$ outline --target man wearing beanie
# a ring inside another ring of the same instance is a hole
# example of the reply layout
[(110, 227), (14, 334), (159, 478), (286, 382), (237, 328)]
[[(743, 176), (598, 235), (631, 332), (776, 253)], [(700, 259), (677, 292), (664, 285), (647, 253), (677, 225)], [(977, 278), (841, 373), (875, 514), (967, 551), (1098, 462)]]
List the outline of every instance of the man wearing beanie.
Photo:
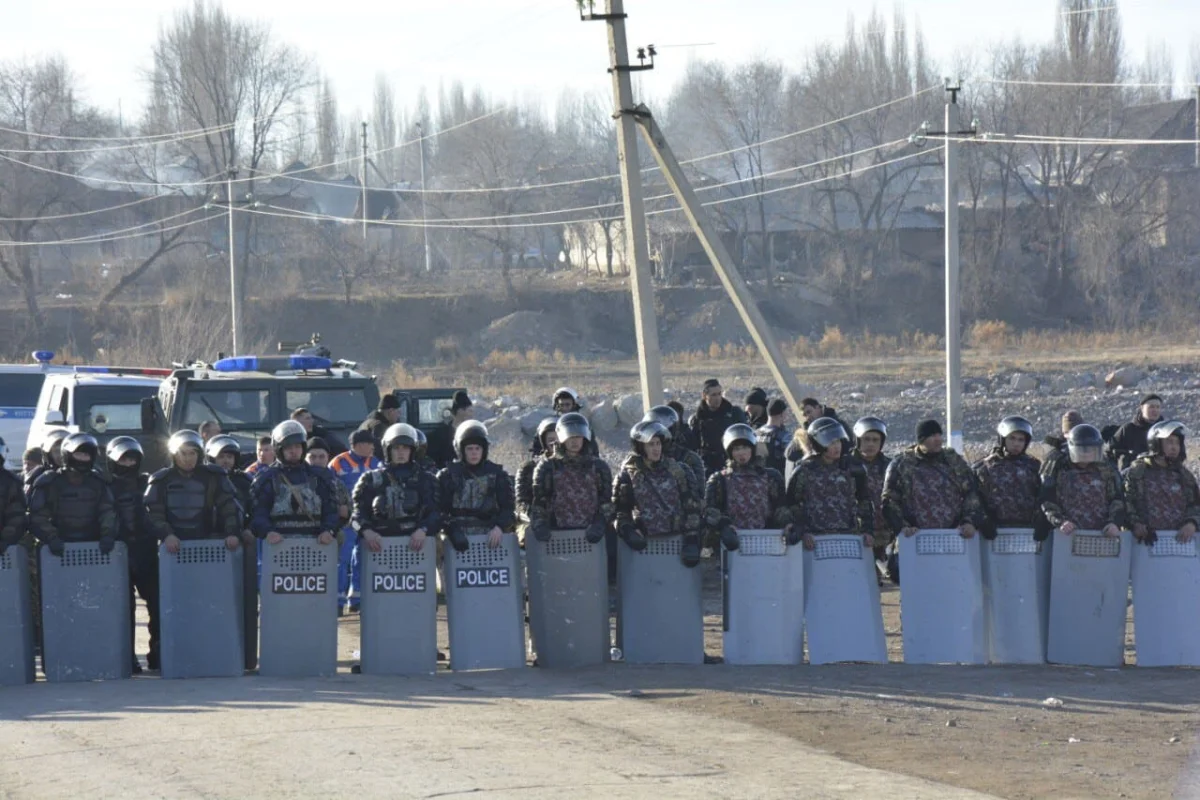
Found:
[(1067, 436), (1072, 428), (1084, 422), (1082, 415), (1078, 410), (1070, 409), (1061, 417), (1061, 433), (1048, 433), (1042, 442), (1050, 448), (1043, 458), (1040, 474), (1044, 477), (1048, 472), (1056, 460), (1067, 456)]
[(920, 422), (916, 431), (917, 443), (903, 451), (890, 464), (885, 475), (883, 493), (884, 518), (895, 535), (911, 536), (923, 529), (957, 529), (963, 538), (971, 538), (984, 520), (984, 512), (973, 472), (965, 459), (953, 450), (944, 446), (942, 426), (935, 419)]
[[(339, 454), (329, 463), (329, 467), (351, 496), (357, 483), (363, 474), (382, 467), (382, 463), (375, 454), (378, 441), (368, 429), (360, 428), (351, 434), (349, 451)], [(339, 549), (338, 582), (339, 609), (348, 607), (351, 612), (358, 612), (361, 595), (361, 560), (357, 533), (350, 525), (343, 529), (344, 537)], [(396, 402), (396, 407), (384, 409), (384, 400), (380, 404), (380, 412), (398, 409), (397, 397), (389, 394), (384, 397)]]
[(428, 456), (440, 470), (455, 461), (454, 433), (459, 425), (473, 418), (473, 404), (466, 392), (461, 390), (454, 392), (450, 408), (445, 411), (446, 418), (428, 434)]
[(1147, 435), (1150, 428), (1162, 419), (1162, 399), (1158, 394), (1152, 393), (1141, 398), (1133, 420), (1121, 426), (1114, 435), (1109, 443), (1109, 456), (1117, 462), (1118, 469), (1123, 471), (1130, 466), (1137, 457), (1147, 452)]
[(767, 410), (768, 400), (766, 391), (759, 387), (755, 387), (746, 396), (744, 402), (744, 410), (749, 419), (749, 424), (756, 430), (767, 424), (768, 420)]
[(368, 432), (374, 447), (374, 457), (382, 462), (381, 439), (387, 428), (399, 421), (400, 415), (400, 400), (395, 394), (387, 393), (382, 396), (379, 402), (378, 409), (372, 412), (360, 426), (358, 430)]
[(706, 477), (724, 468), (726, 458), (723, 442), (724, 433), (731, 425), (748, 422), (746, 415), (742, 410), (732, 405), (723, 395), (723, 389), (718, 379), (710, 378), (704, 382), (702, 399), (688, 424), (697, 442), (699, 454), (704, 462)]

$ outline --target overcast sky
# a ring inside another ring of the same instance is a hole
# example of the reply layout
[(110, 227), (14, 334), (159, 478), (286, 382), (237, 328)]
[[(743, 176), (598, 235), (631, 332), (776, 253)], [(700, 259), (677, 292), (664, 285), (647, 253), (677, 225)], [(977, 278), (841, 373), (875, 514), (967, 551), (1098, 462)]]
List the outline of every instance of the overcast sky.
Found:
[[(334, 81), (343, 114), (369, 108), (374, 75), (383, 71), (395, 81), (403, 102), (409, 102), (422, 83), (436, 96), (437, 85), (457, 78), (470, 85), (479, 84), (500, 100), (536, 94), (550, 100), (564, 87), (607, 89), (605, 25), (579, 22), (572, 0), (358, 0), (346, 3), (308, 3), (295, 0), (226, 0), (225, 7), (234, 14), (268, 21), (281, 38), (314, 55), (321, 69)], [(645, 78), (648, 95), (665, 93), (693, 57), (735, 61), (765, 56), (796, 66), (812, 44), (842, 38), (848, 11), (864, 19), (875, 6), (891, 17), (893, 5), (869, 0), (626, 0), (630, 46), (653, 42), (661, 48), (657, 69)], [(142, 76), (159, 27), (192, 0), (7, 0), (0, 32), (0, 59), (63, 53), (82, 80), (88, 100), (115, 110), (119, 101), (127, 117), (139, 109), (146, 94)], [(1057, 0), (909, 0), (904, 5), (910, 25), (918, 20), (932, 55), (944, 64), (962, 50), (985, 53), (989, 44), (1017, 37), (1044, 42), (1053, 30)], [(1128, 53), (1139, 60), (1150, 41), (1166, 41), (1176, 54), (1177, 78), (1184, 77), (1187, 50), (1200, 32), (1200, 0), (1120, 0)], [(665, 45), (713, 45), (675, 49)]]

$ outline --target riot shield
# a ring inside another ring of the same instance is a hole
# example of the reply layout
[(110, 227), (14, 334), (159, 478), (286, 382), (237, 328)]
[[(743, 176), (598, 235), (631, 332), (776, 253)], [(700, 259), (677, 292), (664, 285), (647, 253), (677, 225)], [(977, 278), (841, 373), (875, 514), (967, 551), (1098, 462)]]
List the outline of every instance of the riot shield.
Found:
[(900, 536), (900, 559), (903, 571), (901, 590), (901, 620), (905, 662), (921, 664), (948, 663), (976, 664), (987, 663), (979, 535), (966, 540), (954, 529), (927, 529), (910, 536)]

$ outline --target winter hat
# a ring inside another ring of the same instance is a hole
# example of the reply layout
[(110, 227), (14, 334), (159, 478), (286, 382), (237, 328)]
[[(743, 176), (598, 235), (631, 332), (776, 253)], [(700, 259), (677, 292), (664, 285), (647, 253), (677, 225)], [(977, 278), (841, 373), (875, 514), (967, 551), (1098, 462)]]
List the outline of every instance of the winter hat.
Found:
[(771, 416), (775, 416), (780, 415), (786, 412), (788, 408), (787, 403), (782, 398), (778, 398), (771, 402), (768, 408), (768, 414)]
[(710, 389), (718, 388), (722, 388), (719, 380), (715, 378), (711, 378), (704, 381), (703, 390), (706, 394)]
[(364, 429), (357, 429), (350, 436), (350, 442), (351, 446), (366, 443), (373, 443), (374, 439), (370, 432)]
[(765, 390), (756, 386), (746, 395), (744, 403), (746, 405), (768, 406), (768, 399)]
[(1161, 396), (1155, 393), (1150, 393), (1141, 398), (1139, 402), (1139, 407), (1148, 403), (1156, 400), (1162, 404), (1163, 400)]
[(379, 410), (398, 409), (400, 408), (400, 402), (397, 396), (389, 393), (382, 396), (378, 405)]
[(1064, 414), (1061, 421), (1061, 429), (1064, 434), (1069, 433), (1071, 429), (1078, 425), (1083, 423), (1083, 418), (1079, 410), (1071, 409)]
[(307, 441), (307, 451), (311, 452), (315, 450), (319, 450), (328, 453), (330, 450), (329, 446), (322, 437), (313, 437)]
[(452, 399), (451, 410), (454, 412), (471, 407), (473, 404), (465, 391), (460, 390), (455, 392)]
[(922, 443), (925, 439), (935, 435), (940, 435), (944, 433), (941, 425), (937, 420), (929, 419), (919, 423), (916, 430), (916, 439), (918, 444)]

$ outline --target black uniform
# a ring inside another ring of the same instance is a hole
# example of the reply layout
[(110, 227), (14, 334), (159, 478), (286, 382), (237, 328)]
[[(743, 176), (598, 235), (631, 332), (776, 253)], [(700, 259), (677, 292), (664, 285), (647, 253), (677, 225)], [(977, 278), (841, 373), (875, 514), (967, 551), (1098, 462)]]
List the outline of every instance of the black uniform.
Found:
[(240, 541), (244, 523), (244, 512), (237, 502), (235, 490), (224, 470), (214, 465), (199, 465), (190, 474), (173, 467), (163, 469), (151, 476), (145, 498), (147, 509), (156, 535), (160, 541), (172, 535), (182, 540), (197, 540), (237, 536)]
[(383, 409), (376, 409), (369, 415), (359, 427), (359, 430), (364, 430), (371, 434), (374, 444), (374, 455), (382, 461), (385, 460), (381, 442), (383, 435), (393, 423), (388, 420)]
[(0, 554), (4, 553), (7, 548), (18, 543), (26, 533), (26, 521), (25, 517), (26, 507), (22, 483), (10, 472), (0, 469)]
[[(130, 586), (131, 602), (130, 606), (131, 622), (135, 612), (134, 591), (147, 606), (149, 638), (148, 667), (153, 670), (159, 669), (160, 609), (157, 541), (144, 502), (149, 476), (145, 473), (118, 474), (114, 471), (110, 486), (123, 539), (129, 548)], [(133, 647), (134, 627), (131, 623), (131, 650)]]
[(249, 671), (257, 668), (258, 630), (258, 579), (257, 540), (251, 532), (247, 536), (252, 505), (251, 492), (252, 478), (243, 471), (235, 469), (226, 473), (234, 490), (238, 506), (241, 511), (241, 527), (244, 550), (243, 559), (243, 617), (245, 669)]
[(439, 470), (448, 466), (455, 460), (454, 443), (454, 428), (447, 423), (441, 423), (428, 432), (427, 437), (428, 441), (427, 456)]
[(496, 526), (502, 531), (512, 531), (516, 522), (513, 480), (502, 467), (485, 459), (475, 467), (457, 461), (439, 472), (437, 478), (437, 490), (441, 515), (441, 524), (451, 542), (461, 547), (467, 532), (485, 532)]
[(115, 542), (121, 533), (112, 493), (105, 478), (96, 470), (82, 471), (61, 468), (46, 471), (37, 478), (31, 492), (29, 507), (29, 522), (31, 531), (39, 543), (46, 544), (53, 555), (61, 555), (64, 543)]
[(703, 400), (689, 421), (688, 425), (694, 435), (698, 445), (698, 452), (705, 465), (706, 477), (723, 469), (727, 458), (722, 441), (725, 432), (731, 425), (749, 422), (744, 410), (733, 406), (727, 399), (723, 399), (720, 408), (711, 410)]

